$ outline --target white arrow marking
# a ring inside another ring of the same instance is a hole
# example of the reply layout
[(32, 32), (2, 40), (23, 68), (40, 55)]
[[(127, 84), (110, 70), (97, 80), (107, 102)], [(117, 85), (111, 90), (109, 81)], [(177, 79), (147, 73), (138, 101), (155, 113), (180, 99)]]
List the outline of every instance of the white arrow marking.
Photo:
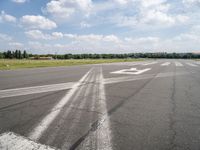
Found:
[(136, 75), (141, 74), (147, 71), (151, 70), (151, 68), (147, 68), (145, 69), (139, 70), (136, 68), (131, 68), (129, 69), (125, 69), (117, 71), (112, 72), (110, 73), (117, 74), (129, 74)]

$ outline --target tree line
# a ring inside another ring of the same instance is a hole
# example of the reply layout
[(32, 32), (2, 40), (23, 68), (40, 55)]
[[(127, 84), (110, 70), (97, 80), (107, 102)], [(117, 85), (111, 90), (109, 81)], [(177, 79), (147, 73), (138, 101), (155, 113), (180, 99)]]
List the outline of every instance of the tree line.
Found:
[(7, 50), (9, 51), (1, 52), (0, 53), (0, 58), (11, 59), (25, 59), (29, 58), (29, 55), (26, 51), (25, 49), (24, 51), (18, 50), (13, 51)]
[(7, 50), (9, 51), (1, 52), (0, 53), (0, 58), (3, 59), (38, 59), (48, 57), (50, 57), (54, 59), (120, 59), (139, 58), (165, 58), (172, 59), (176, 58), (177, 59), (194, 59), (200, 58), (200, 54), (192, 53), (164, 53), (166, 52), (160, 53), (136, 53), (118, 54), (58, 54), (60, 55), (54, 54), (46, 54), (42, 55), (27, 53), (25, 49), (24, 51), (18, 50), (13, 51)]

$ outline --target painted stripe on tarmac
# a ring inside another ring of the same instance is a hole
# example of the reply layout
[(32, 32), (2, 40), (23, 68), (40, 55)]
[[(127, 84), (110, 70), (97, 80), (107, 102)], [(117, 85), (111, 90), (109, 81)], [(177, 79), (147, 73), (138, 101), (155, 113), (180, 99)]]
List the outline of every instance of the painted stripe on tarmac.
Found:
[(105, 89), (103, 79), (104, 81), (102, 67), (101, 69), (99, 83), (99, 98), (101, 103), (100, 107), (101, 105), (101, 112), (104, 112), (104, 117), (100, 119), (102, 120), (103, 118), (104, 122), (103, 121), (102, 125), (97, 131), (97, 149), (100, 150), (112, 150), (112, 137), (110, 125), (110, 119), (108, 115), (106, 100)]
[(30, 140), (22, 136), (16, 134), (12, 132), (7, 132), (0, 135), (0, 149), (3, 150), (55, 150), (55, 149), (48, 146), (37, 143)]
[(180, 67), (184, 65), (179, 62), (175, 62), (175, 66)]
[(157, 64), (159, 62), (151, 62), (142, 64), (143, 66), (154, 65), (152, 64)]
[(162, 66), (167, 66), (171, 64), (170, 62), (166, 62), (162, 64), (160, 65)]
[[(91, 124), (91, 127), (86, 134), (81, 137), (78, 140), (70, 149), (88, 149), (107, 150), (112, 150), (112, 132), (110, 126), (110, 119), (108, 115), (108, 113), (106, 101), (105, 88), (104, 86), (102, 68), (101, 68), (100, 72), (97, 74), (96, 81), (97, 82), (96, 87), (95, 87), (97, 91), (93, 93), (95, 93), (95, 95), (93, 95), (95, 99), (94, 100), (98, 102), (100, 107), (100, 112), (102, 112), (102, 116), (101, 114), (98, 118), (98, 120)], [(65, 147), (63, 148), (63, 147), (60, 149), (66, 149)]]
[(200, 64), (200, 61), (197, 61), (194, 63), (199, 64)]
[[(110, 78), (104, 79), (104, 83), (107, 84), (112, 84), (117, 83), (130, 81), (143, 80), (153, 78), (155, 77), (156, 78), (169, 77), (174, 76), (174, 72), (170, 72), (168, 73), (159, 73), (159, 74), (155, 76), (155, 74), (149, 74), (138, 76), (134, 76), (122, 77)], [(185, 72), (178, 72), (180, 73), (176, 73), (176, 75), (186, 75), (190, 73)]]
[(83, 83), (88, 75), (91, 71), (93, 69), (90, 69), (77, 83), (73, 85), (72, 89), (55, 105), (51, 110), (49, 114), (41, 120), (33, 130), (33, 131), (30, 132), (28, 137), (33, 140), (38, 140), (41, 136), (46, 130), (49, 126), (55, 119), (58, 116), (62, 109), (67, 103), (71, 98), (77, 90), (79, 86)]
[(185, 63), (188, 65), (193, 67), (197, 67), (197, 65), (192, 63)]
[(0, 90), (0, 98), (12, 97), (16, 96), (20, 96), (32, 94), (36, 94), (40, 93), (56, 91), (69, 89), (72, 88), (75, 83), (76, 82), (70, 82), (68, 83), (64, 83), (48, 85), (40, 86), (28, 87), (22, 88), (10, 89), (4, 90)]

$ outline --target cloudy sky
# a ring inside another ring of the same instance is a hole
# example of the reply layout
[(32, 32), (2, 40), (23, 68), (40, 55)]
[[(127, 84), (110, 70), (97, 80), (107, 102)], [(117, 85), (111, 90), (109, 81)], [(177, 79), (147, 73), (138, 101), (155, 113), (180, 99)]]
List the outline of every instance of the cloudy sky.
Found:
[(200, 0), (0, 0), (0, 51), (11, 49), (25, 49), (33, 53), (113, 53), (147, 52), (161, 52), (165, 51), (170, 52), (200, 52)]

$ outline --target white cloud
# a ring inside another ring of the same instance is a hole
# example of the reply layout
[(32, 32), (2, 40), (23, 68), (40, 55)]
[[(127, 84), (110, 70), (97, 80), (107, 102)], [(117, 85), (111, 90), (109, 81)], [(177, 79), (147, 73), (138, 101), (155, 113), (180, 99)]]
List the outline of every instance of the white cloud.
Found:
[(166, 0), (141, 0), (141, 3), (143, 7), (148, 7), (157, 6), (162, 4), (166, 2)]
[(12, 37), (8, 36), (10, 35), (0, 33), (0, 41), (11, 41), (12, 39)]
[(78, 12), (82, 12), (78, 14), (80, 15), (83, 14), (87, 16), (89, 13), (92, 7), (92, 0), (51, 0), (48, 4), (47, 2), (46, 9), (45, 7), (44, 11), (50, 14), (56, 19), (61, 19), (65, 18), (65, 19), (70, 17), (74, 14)]
[(93, 34), (83, 35), (69, 34), (65, 34), (65, 37), (69, 38), (76, 41), (83, 41), (87, 42), (96, 41), (94, 42), (98, 41), (101, 41), (103, 39), (103, 35), (97, 35)]
[(106, 35), (108, 36), (104, 36), (103, 41), (109, 42), (120, 43), (121, 41), (117, 36), (113, 35)]
[[(103, 11), (107, 12), (102, 14), (106, 16), (103, 16), (99, 23), (102, 24), (102, 22), (107, 22), (113, 25), (115, 25), (119, 27), (129, 27), (134, 29), (138, 28), (140, 29), (142, 28), (146, 29), (151, 28), (157, 28), (157, 29), (175, 26), (187, 23), (189, 19), (189, 17), (185, 14), (180, 13), (180, 14), (176, 12), (176, 13), (172, 12), (174, 11), (171, 3), (170, 3), (166, 0), (122, 0), (121, 4), (118, 0), (110, 0), (116, 2), (110, 6), (110, 2), (106, 2), (106, 6), (102, 5), (102, 6), (98, 4), (103, 9), (99, 9), (96, 5), (98, 11), (96, 12), (98, 17), (98, 15), (99, 11)], [(114, 4), (116, 3), (120, 5), (120, 6)], [(122, 5), (124, 7), (119, 7)], [(109, 12), (113, 12), (114, 13), (109, 13)], [(117, 10), (116, 12), (116, 8), (118, 8)]]
[(25, 45), (19, 42), (10, 42), (9, 45), (10, 46), (14, 48), (21, 48)]
[(196, 4), (200, 3), (200, 0), (182, 0), (183, 4), (190, 5)]
[(30, 15), (24, 15), (26, 16), (22, 16), (22, 18), (20, 20), (22, 24), (23, 25), (27, 27), (27, 28), (36, 29), (44, 29), (48, 30), (53, 29), (57, 27), (56, 23), (51, 20), (49, 20), (49, 19), (39, 15), (38, 16)]
[(12, 2), (19, 3), (24, 3), (28, 0), (12, 0)]
[(27, 37), (34, 39), (41, 40), (55, 40), (63, 38), (65, 36), (60, 32), (54, 32), (50, 34), (46, 34), (39, 30), (29, 30), (31, 31), (26, 31), (25, 33)]
[(155, 43), (159, 42), (160, 39), (157, 37), (142, 37), (138, 38), (125, 38), (125, 41), (133, 43), (141, 44), (144, 43), (142, 44), (147, 43), (152, 43), (153, 41), (153, 43), (157, 42)]
[(121, 5), (125, 5), (129, 3), (128, 2), (131, 0), (112, 0), (115, 2)]
[(25, 33), (27, 37), (38, 40), (54, 40), (63, 39), (63, 38), (72, 40), (74, 42), (89, 42), (87, 43), (96, 42), (105, 42), (116, 43), (120, 43), (121, 41), (117, 36), (113, 35), (104, 35), (92, 34), (84, 35), (68, 34), (64, 34), (60, 32), (53, 32), (50, 34), (46, 34), (39, 30), (29, 30), (31, 31), (26, 31)]
[(171, 25), (175, 24), (175, 19), (172, 17), (171, 17), (165, 13), (164, 13), (160, 11), (151, 10), (149, 11), (143, 16), (142, 23), (153, 24), (159, 24), (167, 26), (165, 25)]
[(64, 35), (64, 36), (70, 39), (77, 41), (82, 42), (82, 41), (91, 43), (92, 42), (105, 42), (116, 43), (120, 43), (121, 41), (117, 36), (113, 35), (101, 35), (95, 34), (81, 35), (65, 34)]
[(40, 30), (31, 30), (24, 33), (30, 38), (40, 40), (38, 39), (49, 40), (51, 39), (51, 36), (47, 34), (42, 33)]
[(3, 11), (1, 11), (0, 18), (0, 22), (8, 22), (15, 23), (16, 22), (16, 18), (13, 16), (8, 14)]
[(91, 26), (92, 25), (88, 23), (83, 21), (83, 22), (80, 23), (81, 28), (90, 28)]
[(152, 1), (148, 0), (142, 0), (141, 2), (140, 11), (140, 15), (139, 15), (141, 19), (140, 18), (140, 23), (150, 25), (156, 25), (166, 27), (180, 24), (181, 23), (185, 23), (188, 19), (188, 17), (184, 15), (176, 14), (169, 14), (171, 6), (168, 2), (167, 4), (167, 0), (156, 0)]
[(53, 31), (52, 36), (54, 39), (58, 39), (63, 38), (64, 35), (60, 32), (54, 32)]

